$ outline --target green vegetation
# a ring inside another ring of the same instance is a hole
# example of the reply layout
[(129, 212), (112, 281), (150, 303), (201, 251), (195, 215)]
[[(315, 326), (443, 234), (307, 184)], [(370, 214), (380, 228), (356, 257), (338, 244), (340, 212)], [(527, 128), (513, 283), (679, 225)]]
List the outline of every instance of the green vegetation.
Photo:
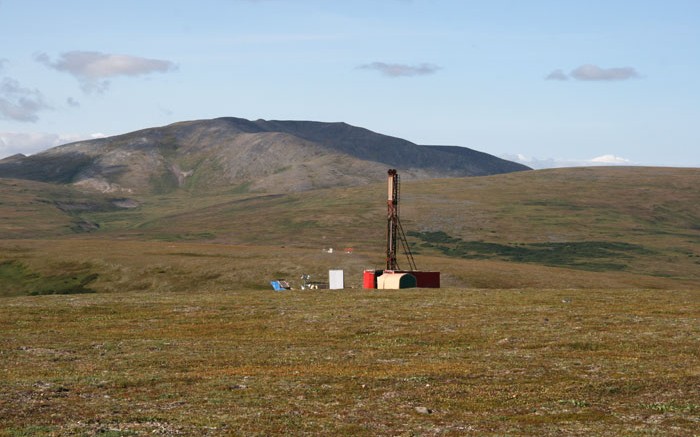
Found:
[(158, 152), (163, 156), (169, 159), (172, 159), (177, 157), (176, 153), (179, 146), (178, 141), (175, 135), (171, 133), (167, 133), (164, 137), (160, 138), (156, 145)]
[(613, 242), (586, 241), (582, 242), (501, 244), (478, 241), (464, 241), (458, 238), (452, 237), (441, 231), (425, 232), (417, 232), (409, 231), (408, 235), (423, 241), (420, 247), (433, 248), (448, 256), (469, 259), (501, 259), (513, 262), (535, 263), (552, 266), (562, 266), (579, 269), (597, 271), (624, 270), (627, 266), (619, 261), (631, 259), (633, 254), (650, 255), (654, 253), (640, 246), (627, 243)]
[(0, 261), (0, 283), (2, 287), (0, 291), (0, 296), (5, 297), (25, 294), (32, 295), (69, 294), (94, 293), (96, 290), (86, 287), (98, 278), (98, 274), (90, 272), (89, 266), (62, 263), (59, 268), (66, 273), (57, 275), (44, 275), (31, 271), (23, 264), (13, 260), (8, 261)]
[(587, 290), (494, 290), (460, 289), (383, 291), (302, 291), (280, 292), (238, 289), (227, 291), (209, 285), (180, 292), (152, 292), (5, 298), (1, 307), (0, 434), (7, 435), (361, 435), (598, 435), (695, 435), (699, 430), (700, 370), (700, 298), (697, 291)]
[(247, 182), (234, 187), (231, 191), (230, 193), (233, 194), (245, 194), (250, 192), (250, 187), (251, 183)]
[(152, 188), (154, 195), (160, 195), (170, 193), (178, 188), (178, 180), (176, 176), (170, 171), (164, 171), (159, 174), (154, 175), (149, 179), (149, 183)]
[(188, 233), (186, 234), (154, 234), (151, 238), (162, 241), (168, 241), (172, 242), (179, 241), (195, 241), (210, 240), (215, 238), (217, 236), (215, 234), (208, 232), (199, 232), (201, 233), (193, 234)]

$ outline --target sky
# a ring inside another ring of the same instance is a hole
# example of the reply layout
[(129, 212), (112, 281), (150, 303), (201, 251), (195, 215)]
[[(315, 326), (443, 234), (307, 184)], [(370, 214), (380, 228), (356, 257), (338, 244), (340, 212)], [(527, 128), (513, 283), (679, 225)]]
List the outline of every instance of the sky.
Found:
[(31, 154), (66, 142), (112, 135), (188, 120), (230, 116), (250, 119), (340, 121), (425, 145), (459, 145), (526, 163), (534, 168), (607, 164), (700, 167), (700, 0), (481, 0), (98, 0), (0, 0), (0, 158), (17, 153)]

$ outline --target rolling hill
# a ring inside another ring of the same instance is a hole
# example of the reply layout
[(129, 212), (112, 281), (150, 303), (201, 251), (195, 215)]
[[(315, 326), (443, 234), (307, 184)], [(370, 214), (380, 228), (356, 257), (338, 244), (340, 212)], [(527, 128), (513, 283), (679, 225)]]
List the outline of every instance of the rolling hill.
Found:
[(527, 170), (525, 166), (462, 147), (436, 146), (420, 146), (405, 140), (376, 133), (343, 123), (329, 123), (306, 121), (252, 121), (231, 117), (175, 123), (167, 126), (147, 129), (116, 136), (63, 145), (28, 157), (15, 155), (0, 161), (0, 177), (25, 179), (51, 183), (68, 184), (104, 192), (161, 194), (180, 189), (197, 192), (237, 189), (241, 191), (296, 192), (322, 188), (360, 185), (383, 180), (388, 165), (401, 168), (405, 179), (444, 177), (479, 176)]
[[(157, 195), (136, 193), (126, 196), (82, 190), (70, 185), (12, 179), (0, 180), (0, 264), (0, 281), (13, 277), (18, 290), (30, 290), (34, 274), (52, 283), (63, 281), (80, 285), (82, 280), (94, 279), (87, 288), (102, 291), (154, 289), (191, 290), (213, 286), (266, 288), (269, 277), (297, 278), (302, 272), (322, 276), (328, 268), (347, 268), (350, 285), (363, 269), (383, 266), (387, 192), (384, 183), (286, 193), (259, 193), (233, 190), (204, 193), (179, 190)], [(700, 282), (700, 171), (695, 169), (631, 168), (579, 168), (520, 172), (482, 177), (448, 178), (404, 182), (402, 186), (402, 220), (416, 254), (419, 268), (442, 270), (444, 285), (490, 288), (695, 288)], [(354, 254), (326, 254), (320, 249), (354, 247)]]

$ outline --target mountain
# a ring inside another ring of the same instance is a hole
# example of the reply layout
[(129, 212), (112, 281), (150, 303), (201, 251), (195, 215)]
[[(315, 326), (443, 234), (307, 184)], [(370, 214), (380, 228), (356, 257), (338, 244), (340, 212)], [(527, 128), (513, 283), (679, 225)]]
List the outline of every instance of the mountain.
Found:
[(442, 177), (479, 176), (530, 170), (526, 166), (463, 147), (445, 146), (424, 146), (343, 123), (331, 123), (308, 121), (255, 121), (229, 117), (208, 120), (186, 121), (111, 137), (73, 143), (53, 148), (31, 156), (15, 155), (0, 161), (0, 177), (73, 185), (110, 193), (165, 193), (180, 188), (195, 192), (233, 188), (238, 191), (291, 192), (342, 186), (354, 186), (382, 180), (388, 167), (397, 167), (406, 180)]

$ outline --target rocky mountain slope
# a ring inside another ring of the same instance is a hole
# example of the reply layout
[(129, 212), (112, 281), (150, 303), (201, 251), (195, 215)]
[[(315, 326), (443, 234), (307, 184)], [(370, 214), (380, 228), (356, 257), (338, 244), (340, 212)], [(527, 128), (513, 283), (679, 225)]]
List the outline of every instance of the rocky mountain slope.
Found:
[(56, 147), (32, 156), (14, 156), (0, 161), (0, 177), (25, 179), (85, 187), (103, 192), (124, 193), (165, 193), (180, 188), (192, 191), (230, 189), (241, 191), (296, 192), (319, 188), (359, 185), (381, 180), (385, 177), (387, 167), (398, 167), (405, 179), (491, 175), (526, 170), (528, 167), (463, 147), (423, 146), (346, 124), (305, 121), (253, 121), (237, 118), (218, 118), (209, 120), (187, 121), (106, 138), (79, 142)]

